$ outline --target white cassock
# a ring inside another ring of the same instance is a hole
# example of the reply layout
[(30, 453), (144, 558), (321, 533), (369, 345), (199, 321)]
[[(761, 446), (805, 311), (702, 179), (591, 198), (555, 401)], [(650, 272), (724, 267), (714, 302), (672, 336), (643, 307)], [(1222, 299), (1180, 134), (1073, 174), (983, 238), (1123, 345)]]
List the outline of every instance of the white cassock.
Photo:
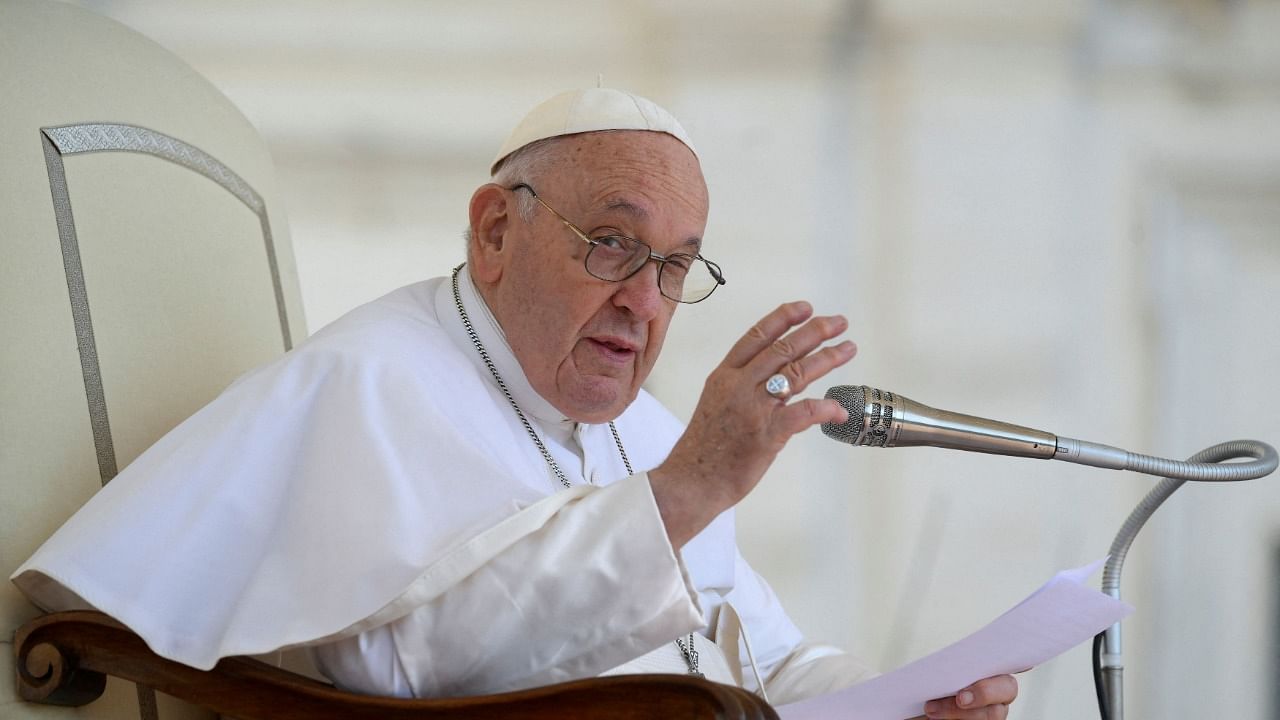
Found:
[(805, 642), (768, 587), (736, 550), (732, 511), (721, 515), (677, 553), (670, 546), (644, 471), (661, 463), (684, 428), (645, 391), (614, 423), (636, 474), (628, 476), (608, 425), (570, 422), (532, 389), (466, 272), (459, 274), (461, 295), (476, 331), (510, 391), (573, 486), (566, 490), (550, 470), (464, 331), (447, 277), (414, 284), (350, 312), (276, 361), (250, 372), (129, 465), (13, 574), (13, 581), (46, 610), (94, 607), (125, 623), (161, 655), (206, 670), (221, 658), (308, 647), (318, 667), (339, 686), (366, 693), (427, 697), (490, 693), (615, 672), (686, 672), (685, 662), (672, 640), (695, 631), (700, 670), (713, 680), (757, 688), (762, 681), (777, 704), (850, 684), (872, 673), (841, 651)]

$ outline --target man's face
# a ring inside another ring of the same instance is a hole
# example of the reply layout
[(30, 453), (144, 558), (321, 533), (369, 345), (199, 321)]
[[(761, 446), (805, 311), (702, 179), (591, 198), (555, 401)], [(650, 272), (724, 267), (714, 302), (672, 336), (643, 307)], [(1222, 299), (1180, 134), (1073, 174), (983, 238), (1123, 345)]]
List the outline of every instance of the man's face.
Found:
[[(606, 282), (589, 275), (583, 264), (589, 247), (548, 210), (536, 204), (530, 221), (523, 220), (514, 209), (521, 198), (510, 196), (497, 280), (480, 286), (534, 389), (569, 418), (583, 422), (604, 422), (615, 418), (633, 401), (657, 359), (677, 303), (660, 295), (657, 284), (658, 264), (651, 262), (624, 282)], [(708, 210), (707, 190), (696, 158), (688, 148), (667, 134), (641, 131), (578, 134), (563, 141), (561, 160), (532, 183), (540, 198), (592, 238), (616, 233), (642, 240), (660, 255), (699, 252)]]

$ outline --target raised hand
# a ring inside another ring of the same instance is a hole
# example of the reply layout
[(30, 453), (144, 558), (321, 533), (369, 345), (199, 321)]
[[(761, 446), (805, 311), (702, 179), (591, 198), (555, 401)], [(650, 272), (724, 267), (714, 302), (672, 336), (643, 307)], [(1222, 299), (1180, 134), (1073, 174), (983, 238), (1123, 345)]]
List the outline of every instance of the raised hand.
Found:
[[(709, 376), (690, 423), (666, 460), (648, 475), (672, 545), (678, 549), (716, 516), (748, 495), (793, 434), (820, 423), (847, 421), (847, 413), (834, 400), (810, 399), (790, 400), (818, 379), (855, 357), (857, 347), (849, 341), (822, 348), (822, 344), (847, 330), (847, 320), (841, 316), (813, 316), (812, 306), (803, 301), (784, 304), (760, 320), (736, 343), (719, 366)], [(790, 390), (782, 397), (770, 394), (764, 386), (772, 376), (781, 374)]]

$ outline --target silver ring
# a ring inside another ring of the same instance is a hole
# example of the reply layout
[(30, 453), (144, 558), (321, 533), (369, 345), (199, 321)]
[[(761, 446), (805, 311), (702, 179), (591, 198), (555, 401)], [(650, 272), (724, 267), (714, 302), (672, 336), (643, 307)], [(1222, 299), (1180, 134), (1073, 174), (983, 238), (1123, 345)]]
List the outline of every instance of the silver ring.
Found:
[(780, 399), (784, 399), (788, 397), (790, 393), (790, 386), (788, 378), (784, 375), (778, 372), (766, 380), (765, 387), (766, 392), (772, 396)]

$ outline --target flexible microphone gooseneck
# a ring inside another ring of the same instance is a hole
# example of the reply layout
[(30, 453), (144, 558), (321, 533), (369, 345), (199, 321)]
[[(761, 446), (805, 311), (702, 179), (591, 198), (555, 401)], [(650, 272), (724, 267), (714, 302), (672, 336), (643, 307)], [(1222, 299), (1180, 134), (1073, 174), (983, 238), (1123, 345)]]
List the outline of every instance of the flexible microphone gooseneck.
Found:
[(1112, 446), (1059, 436), (1052, 433), (994, 420), (933, 408), (895, 393), (865, 386), (845, 386), (830, 387), (825, 397), (837, 400), (850, 416), (843, 424), (822, 424), (822, 432), (833, 439), (856, 446), (891, 447), (926, 446), (1022, 457), (1051, 459), (1092, 466), (1195, 481), (1239, 481), (1265, 476), (1277, 468), (1277, 454), (1272, 446), (1256, 441), (1238, 441), (1232, 444), (1232, 458), (1251, 457), (1253, 462), (1216, 464), (1221, 458), (1210, 461), (1178, 461), (1134, 453)]
[[(927, 446), (1021, 457), (1051, 459), (1104, 468), (1126, 470), (1165, 477), (1135, 508), (1113, 541), (1103, 575), (1102, 592), (1120, 600), (1120, 573), (1130, 545), (1146, 521), (1171, 494), (1186, 481), (1238, 481), (1258, 478), (1274, 472), (1280, 459), (1272, 445), (1254, 440), (1240, 440), (1217, 444), (1194, 455), (1187, 461), (1177, 461), (1129, 452), (1112, 446), (1073, 439), (1017, 425), (933, 408), (881, 389), (848, 385), (831, 387), (825, 397), (836, 400), (849, 414), (848, 422), (822, 424), (822, 432), (833, 439), (856, 446), (891, 447)], [(1100, 713), (1104, 720), (1123, 720), (1123, 670), (1120, 622), (1094, 639), (1093, 666)], [(1247, 462), (1220, 464), (1237, 458), (1252, 458)]]

